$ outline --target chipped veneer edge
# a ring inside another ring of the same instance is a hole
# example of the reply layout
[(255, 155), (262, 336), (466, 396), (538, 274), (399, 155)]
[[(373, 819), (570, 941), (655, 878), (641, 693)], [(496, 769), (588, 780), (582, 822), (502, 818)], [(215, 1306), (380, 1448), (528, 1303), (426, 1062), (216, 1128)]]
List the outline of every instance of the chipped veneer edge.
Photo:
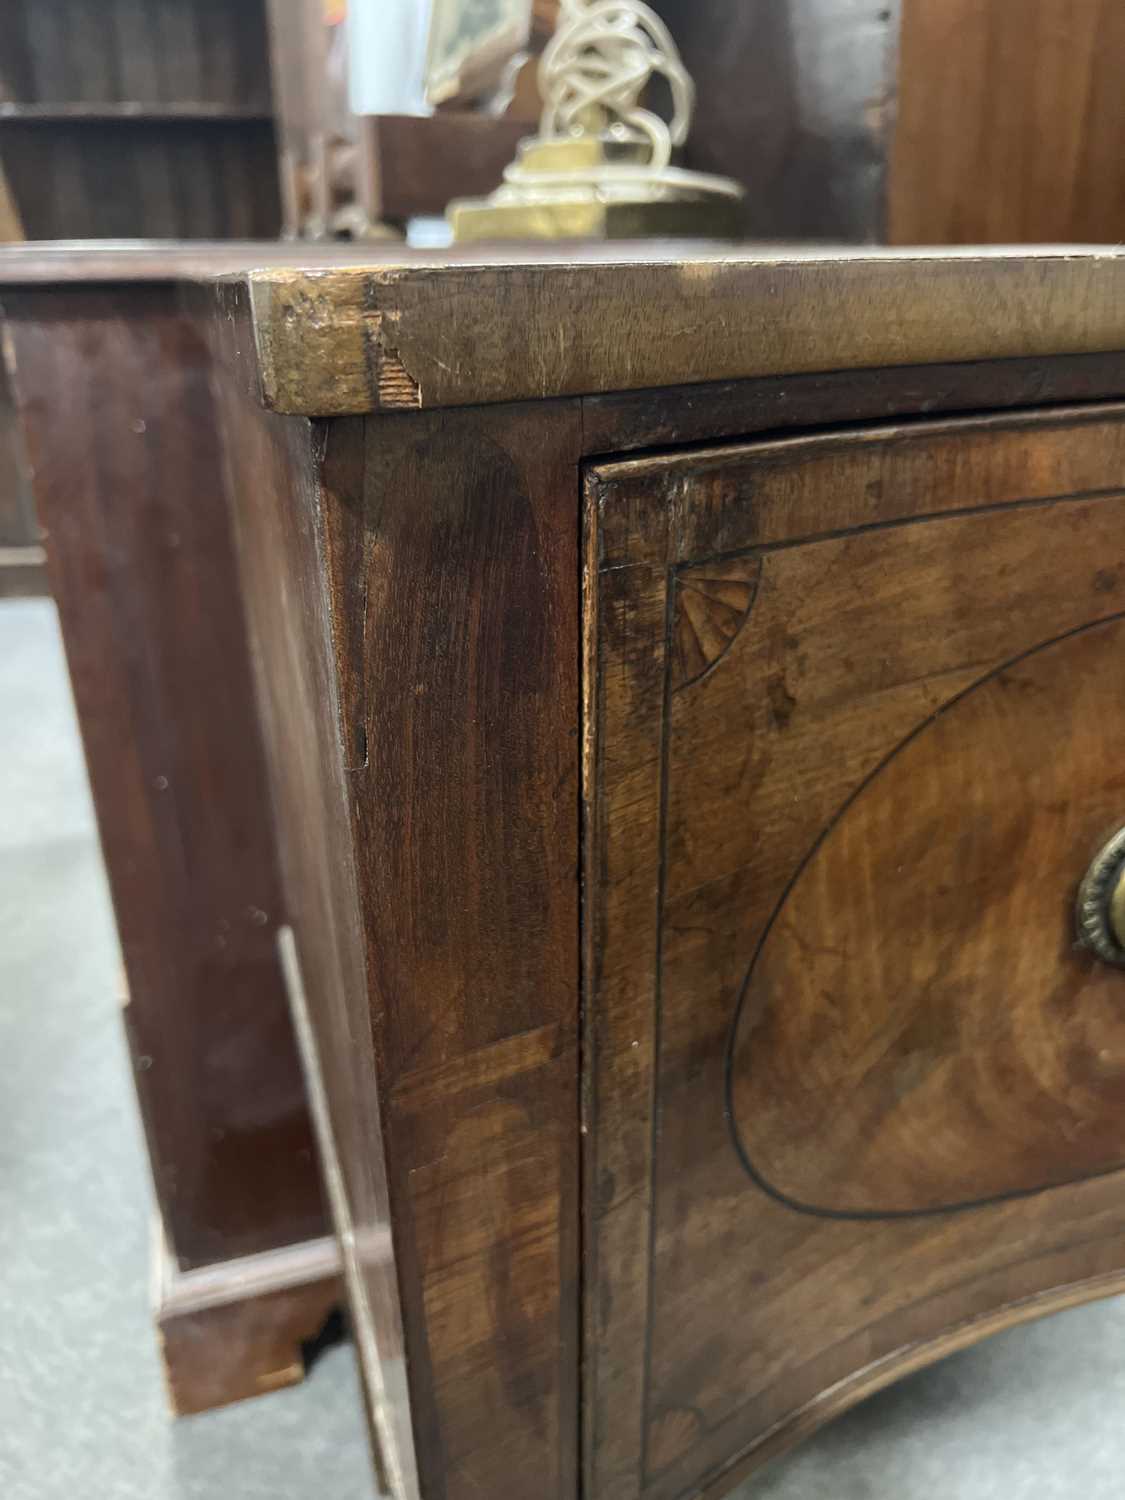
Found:
[[(1033, 356), (1104, 353), (1125, 349), (1125, 252), (1037, 248), (1012, 250), (750, 255), (703, 253), (685, 259), (553, 260), (432, 264), (250, 272), (248, 279), (263, 403), (283, 415), (323, 417), (567, 396), (808, 372)], [(633, 311), (641, 288), (654, 298), (647, 338), (605, 342), (600, 332)], [(486, 356), (474, 357), (474, 328), (491, 305), (499, 332)], [(483, 279), (473, 299), (458, 295), (478, 273)], [(436, 357), (433, 339), (452, 350), (451, 365)], [(540, 351), (535, 359), (516, 359), (516, 350)]]

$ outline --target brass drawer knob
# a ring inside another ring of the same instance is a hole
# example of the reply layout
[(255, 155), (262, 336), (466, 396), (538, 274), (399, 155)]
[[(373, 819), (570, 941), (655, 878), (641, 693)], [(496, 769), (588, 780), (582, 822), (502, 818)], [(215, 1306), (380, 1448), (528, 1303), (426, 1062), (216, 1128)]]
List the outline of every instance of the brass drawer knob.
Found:
[(1079, 941), (1107, 963), (1125, 968), (1125, 827), (1113, 835), (1095, 856), (1080, 885), (1076, 905), (1076, 918)]

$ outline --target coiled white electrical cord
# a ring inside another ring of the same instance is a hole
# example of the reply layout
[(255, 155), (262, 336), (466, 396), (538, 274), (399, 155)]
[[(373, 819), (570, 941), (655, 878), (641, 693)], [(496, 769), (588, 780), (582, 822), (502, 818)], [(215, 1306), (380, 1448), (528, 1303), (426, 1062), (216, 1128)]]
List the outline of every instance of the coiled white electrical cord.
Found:
[[(604, 130), (623, 139), (649, 142), (652, 154), (648, 172), (658, 174), (670, 168), (672, 149), (686, 140), (694, 107), (695, 89), (668, 28), (643, 0), (563, 0), (557, 30), (543, 54), (538, 74), (544, 104), (540, 129), (540, 139), (565, 138)], [(664, 75), (671, 90), (673, 115), (670, 123), (640, 105), (641, 96), (653, 75)]]

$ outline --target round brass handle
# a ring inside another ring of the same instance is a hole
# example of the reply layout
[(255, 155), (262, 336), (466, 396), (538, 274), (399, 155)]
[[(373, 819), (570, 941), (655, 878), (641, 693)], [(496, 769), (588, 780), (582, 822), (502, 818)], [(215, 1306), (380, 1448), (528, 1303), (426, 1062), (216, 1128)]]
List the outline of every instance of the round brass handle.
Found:
[(1076, 905), (1076, 919), (1079, 941), (1104, 961), (1112, 965), (1125, 968), (1125, 827), (1113, 835), (1096, 854), (1080, 885)]

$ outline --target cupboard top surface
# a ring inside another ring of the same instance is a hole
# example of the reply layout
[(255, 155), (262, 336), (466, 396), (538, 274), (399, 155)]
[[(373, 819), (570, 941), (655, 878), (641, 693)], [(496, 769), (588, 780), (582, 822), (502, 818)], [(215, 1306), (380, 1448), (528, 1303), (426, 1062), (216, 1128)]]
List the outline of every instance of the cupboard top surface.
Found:
[(299, 267), (304, 270), (370, 263), (372, 248), (348, 243), (323, 244), (259, 240), (178, 240), (162, 239), (78, 240), (38, 240), (0, 246), (0, 288), (73, 284), (165, 282), (247, 272), (256, 267)]
[(573, 396), (808, 372), (1111, 351), (1125, 348), (1125, 254), (1109, 247), (899, 251), (694, 247), (657, 242), (642, 245), (529, 247), (516, 245), (452, 253), (391, 252), (366, 265), (259, 269), (246, 276), (263, 397), (267, 406), (282, 413), (325, 416)]

